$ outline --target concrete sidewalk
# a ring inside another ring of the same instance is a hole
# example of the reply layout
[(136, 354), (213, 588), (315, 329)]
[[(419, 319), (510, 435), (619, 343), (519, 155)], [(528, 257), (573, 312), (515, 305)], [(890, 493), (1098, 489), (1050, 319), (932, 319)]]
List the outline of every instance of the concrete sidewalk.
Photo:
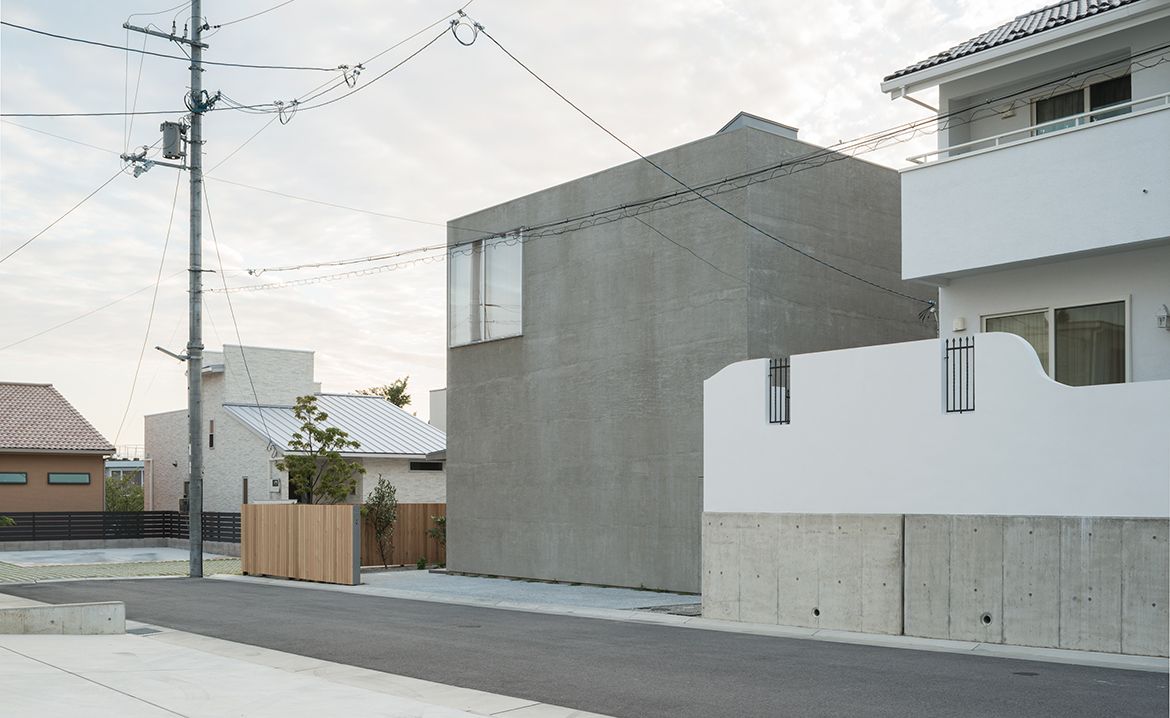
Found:
[(5, 716), (115, 716), (125, 718), (172, 716), (313, 717), (336, 715), (441, 718), (506, 715), (513, 718), (605, 718), (598, 715), (522, 699), (440, 684), (128, 621), (130, 634), (108, 636), (0, 635), (0, 688)]

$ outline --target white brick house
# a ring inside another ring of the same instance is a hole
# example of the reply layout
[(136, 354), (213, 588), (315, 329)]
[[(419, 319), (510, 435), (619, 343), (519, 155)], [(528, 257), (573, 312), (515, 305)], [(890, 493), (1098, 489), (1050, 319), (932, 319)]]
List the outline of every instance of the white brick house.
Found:
[[(234, 512), (245, 502), (289, 499), (287, 475), (275, 466), (287, 450), (291, 434), (300, 427), (291, 410), (298, 396), (318, 395), (318, 404), (330, 417), (328, 424), (343, 429), (362, 446), (342, 456), (360, 461), (366, 470), (360, 494), (350, 497), (355, 502), (367, 495), (380, 476), (388, 477), (397, 489), (400, 503), (445, 503), (446, 489), (442, 459), (434, 456), (445, 448), (445, 433), (378, 397), (322, 393), (313, 378), (313, 352), (293, 350), (225, 345), (222, 352), (205, 352), (203, 374), (204, 510)], [(146, 416), (145, 438), (147, 458), (146, 503), (155, 510), (177, 510), (184, 496), (188, 470), (186, 410)]]

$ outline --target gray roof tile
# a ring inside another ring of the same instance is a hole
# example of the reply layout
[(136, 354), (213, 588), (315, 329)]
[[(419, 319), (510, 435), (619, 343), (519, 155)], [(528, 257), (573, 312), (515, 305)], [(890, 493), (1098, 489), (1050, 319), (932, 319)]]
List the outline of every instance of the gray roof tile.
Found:
[(1130, 5), (1141, 0), (1065, 0), (1019, 16), (1013, 20), (945, 51), (902, 69), (884, 78), (887, 81), (973, 54), (988, 49), (1004, 45), (1013, 41), (1028, 37), (1121, 7)]

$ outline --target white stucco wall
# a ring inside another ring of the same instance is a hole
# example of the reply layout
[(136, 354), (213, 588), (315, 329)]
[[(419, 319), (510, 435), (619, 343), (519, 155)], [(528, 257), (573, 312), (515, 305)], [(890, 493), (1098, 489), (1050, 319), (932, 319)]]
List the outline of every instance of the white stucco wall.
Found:
[(399, 503), (446, 503), (446, 486), (445, 471), (432, 472), (426, 471), (410, 471), (408, 459), (370, 458), (361, 460), (367, 472), (363, 478), (363, 497), (368, 496), (377, 483), (380, 477), (387, 477), (395, 487)]
[(1068, 388), (1047, 378), (1029, 344), (1011, 334), (976, 334), (975, 388), (976, 411), (964, 414), (943, 414), (941, 347), (936, 340), (792, 356), (791, 424), (767, 423), (767, 359), (731, 364), (704, 384), (704, 512), (827, 513), (886, 513), (1167, 517), (1170, 511), (1170, 381)]
[[(1130, 377), (1132, 381), (1170, 380), (1170, 331), (1157, 327), (1156, 317), (1170, 301), (1170, 244), (1163, 246), (961, 277), (940, 288), (940, 335), (948, 337), (980, 331), (982, 316), (1125, 300), (1129, 301), (1127, 355), (1130, 362)], [(955, 318), (964, 318), (967, 328), (965, 332), (953, 332)]]
[(985, 268), (1124, 246), (1170, 237), (1170, 104), (1158, 110), (1125, 116), (902, 171), (903, 278), (945, 278)]
[(144, 416), (144, 447), (147, 457), (147, 472), (144, 489), (146, 507), (151, 510), (178, 510), (183, 490), (182, 484), (186, 479), (189, 468), (189, 460), (187, 438), (187, 413), (186, 409)]
[(442, 431), (446, 432), (446, 419), (447, 415), (446, 406), (446, 388), (434, 389), (429, 392), (429, 423)]

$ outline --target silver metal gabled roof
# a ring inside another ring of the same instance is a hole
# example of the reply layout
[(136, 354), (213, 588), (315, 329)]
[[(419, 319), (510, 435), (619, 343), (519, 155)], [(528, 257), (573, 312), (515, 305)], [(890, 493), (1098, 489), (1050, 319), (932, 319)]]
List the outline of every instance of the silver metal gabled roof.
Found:
[[(343, 453), (353, 456), (384, 455), (421, 456), (446, 449), (446, 436), (444, 432), (401, 409), (381, 397), (345, 394), (318, 394), (317, 406), (328, 415), (325, 426), (341, 429), (360, 444), (360, 448)], [(300, 429), (301, 425), (290, 406), (225, 404), (224, 408), (262, 438), (267, 435), (281, 452), (286, 452), (293, 433)]]

